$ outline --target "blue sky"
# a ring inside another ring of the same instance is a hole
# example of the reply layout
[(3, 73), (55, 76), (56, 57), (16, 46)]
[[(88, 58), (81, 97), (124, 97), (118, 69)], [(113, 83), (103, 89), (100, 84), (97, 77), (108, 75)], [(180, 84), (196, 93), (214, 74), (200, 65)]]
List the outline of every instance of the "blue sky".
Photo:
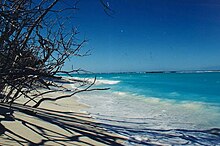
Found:
[(74, 27), (78, 25), (81, 37), (85, 37), (90, 40), (84, 49), (92, 49), (92, 55), (87, 57), (73, 59), (65, 65), (65, 69), (70, 69), (72, 65), (76, 68), (82, 68), (94, 72), (112, 72), (135, 71), (164, 70), (182, 70), (205, 69), (211, 67), (220, 66), (220, 1), (216, 0), (106, 0), (115, 13), (112, 17), (107, 16), (104, 12), (100, 3), (99, 0), (81, 0), (78, 6), (80, 8), (71, 23)]

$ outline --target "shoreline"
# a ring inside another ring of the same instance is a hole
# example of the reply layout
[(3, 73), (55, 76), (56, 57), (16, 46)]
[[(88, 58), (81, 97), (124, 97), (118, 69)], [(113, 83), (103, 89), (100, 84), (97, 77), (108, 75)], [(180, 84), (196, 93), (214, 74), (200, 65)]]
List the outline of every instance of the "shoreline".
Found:
[[(1, 131), (0, 144), (10, 143), (11, 145), (26, 145), (30, 144), (37, 145), (119, 145), (132, 145), (139, 144), (148, 145), (146, 144), (159, 145), (168, 144), (201, 143), (206, 145), (219, 144), (219, 134), (220, 130), (218, 127), (204, 128), (206, 126), (215, 124), (217, 115), (218, 113), (210, 115), (210, 113), (215, 113), (217, 109), (207, 108), (207, 106), (196, 103), (181, 102), (176, 104), (173, 100), (163, 100), (159, 98), (141, 96), (137, 94), (130, 94), (129, 92), (121, 91), (108, 90), (103, 92), (95, 91), (78, 93), (74, 96), (58, 100), (54, 102), (50, 101), (45, 101), (37, 108), (21, 107), (23, 106), (14, 104), (14, 117), (11, 117), (6, 114), (4, 116), (0, 111), (0, 126), (3, 131)], [(69, 90), (60, 92), (51, 93), (44, 97), (55, 98), (61, 96), (65, 93), (69, 94), (72, 91)], [(68, 89), (74, 89), (72, 82), (67, 79), (60, 83)], [(110, 86), (108, 83), (113, 81), (101, 78), (99, 82), (106, 86)], [(194, 139), (187, 139), (178, 133), (194, 137)], [(14, 139), (12, 144), (11, 141), (6, 141), (6, 136), (15, 138)], [(0, 109), (6, 109), (9, 107), (0, 104)], [(200, 138), (201, 134), (203, 139), (201, 142)], [(196, 126), (202, 127), (202, 129), (197, 127)], [(173, 138), (178, 141), (173, 141)], [(24, 101), (19, 102), (24, 103)]]
[(100, 146), (105, 145), (123, 145), (123, 142), (128, 139), (124, 136), (119, 135), (107, 130), (100, 126), (98, 122), (85, 110), (89, 106), (80, 102), (77, 96), (74, 96), (69, 98), (59, 100), (55, 102), (45, 102), (37, 108), (31, 108), (27, 106), (22, 106), (18, 104), (13, 105), (13, 116), (11, 116), (7, 113), (10, 111), (9, 105), (4, 104), (0, 104), (1, 111), (0, 112), (0, 144), (17, 145), (28, 145), (32, 144), (39, 145), (96, 145)]
[[(113, 91), (112, 94), (102, 92), (100, 95), (96, 93), (90, 93), (88, 98), (85, 94), (82, 101), (92, 105), (92, 107), (89, 111), (99, 122), (104, 124), (101, 126), (108, 130), (119, 134), (127, 136), (129, 139), (125, 141), (126, 145), (136, 145), (140, 144), (147, 145), (181, 145), (186, 143), (193, 144), (215, 145), (220, 143), (219, 138), (220, 131), (219, 127), (212, 126), (208, 128), (204, 128), (202, 124), (201, 126), (202, 128), (196, 128), (193, 122), (197, 123), (206, 124), (207, 118), (213, 118), (210, 114), (212, 110), (207, 108), (208, 112), (202, 113), (201, 111), (204, 107), (196, 106), (193, 104), (188, 104), (186, 103), (181, 105), (152, 99), (147, 100), (141, 97), (136, 99), (134, 97), (127, 94), (118, 94), (118, 97)], [(205, 114), (206, 118), (201, 118), (201, 116)], [(188, 140), (187, 136), (194, 138)], [(140, 107), (147, 107), (144, 109), (140, 109)], [(172, 141), (175, 139), (177, 141)]]

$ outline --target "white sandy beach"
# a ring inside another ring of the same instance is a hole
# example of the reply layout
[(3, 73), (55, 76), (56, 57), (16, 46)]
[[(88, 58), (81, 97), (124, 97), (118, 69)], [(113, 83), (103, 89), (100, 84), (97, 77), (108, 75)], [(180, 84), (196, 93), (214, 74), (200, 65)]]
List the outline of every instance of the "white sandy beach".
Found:
[[(76, 96), (60, 100), (53, 102), (45, 102), (40, 105), (40, 107), (35, 109), (27, 107), (21, 106), (19, 103), (13, 106), (14, 111), (12, 116), (8, 115), (9, 109), (9, 105), (0, 104), (1, 109), (0, 118), (1, 125), (0, 138), (0, 145), (8, 145), (12, 146), (19, 145), (121, 145), (126, 138), (109, 132), (99, 126), (97, 122), (87, 113), (83, 112), (88, 106), (78, 102)], [(46, 96), (58, 96), (62, 95), (62, 93), (54, 93)]]

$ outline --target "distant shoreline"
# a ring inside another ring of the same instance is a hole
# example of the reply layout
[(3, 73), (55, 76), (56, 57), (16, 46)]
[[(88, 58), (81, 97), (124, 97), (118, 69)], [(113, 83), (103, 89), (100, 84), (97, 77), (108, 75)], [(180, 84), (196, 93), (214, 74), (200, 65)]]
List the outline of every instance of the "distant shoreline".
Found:
[(220, 70), (186, 70), (182, 71), (147, 71), (144, 73), (209, 73), (220, 72)]
[[(80, 73), (80, 75), (87, 75), (91, 74), (89, 75), (96, 74), (164, 74), (179, 73), (220, 73), (220, 70), (187, 70), (171, 71), (166, 71), (160, 70), (162, 71), (148, 71), (132, 72), (108, 72), (92, 73)], [(66, 75), (64, 74), (58, 74), (56, 75), (61, 76)], [(76, 75), (79, 75), (78, 72)], [(76, 74), (72, 74), (74, 75)]]

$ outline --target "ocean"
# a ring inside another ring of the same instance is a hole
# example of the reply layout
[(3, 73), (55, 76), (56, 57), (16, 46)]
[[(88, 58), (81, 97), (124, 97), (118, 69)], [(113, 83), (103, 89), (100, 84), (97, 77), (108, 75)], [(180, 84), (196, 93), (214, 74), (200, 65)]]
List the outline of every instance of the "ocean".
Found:
[(187, 73), (181, 72), (183, 73), (124, 73), (94, 74), (74, 75), (81, 78), (92, 78), (96, 76), (97, 81), (94, 87), (97, 88), (103, 88), (108, 87), (111, 89), (104, 91), (85, 92), (78, 95), (80, 102), (84, 103), (90, 106), (87, 110), (103, 127), (115, 133), (121, 134), (130, 138), (125, 145), (198, 145), (220, 145), (220, 73), (216, 72), (207, 72)]

